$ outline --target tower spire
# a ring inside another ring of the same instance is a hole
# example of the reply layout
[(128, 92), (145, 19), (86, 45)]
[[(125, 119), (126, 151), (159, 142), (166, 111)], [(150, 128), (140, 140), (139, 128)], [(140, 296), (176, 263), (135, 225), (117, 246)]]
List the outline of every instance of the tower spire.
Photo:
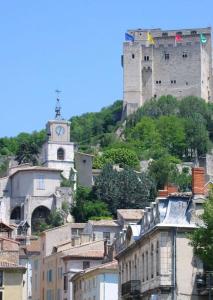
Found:
[(58, 90), (55, 90), (55, 91), (57, 95), (56, 101), (55, 114), (55, 119), (59, 119), (60, 121), (61, 117), (61, 108), (59, 94), (62, 92)]

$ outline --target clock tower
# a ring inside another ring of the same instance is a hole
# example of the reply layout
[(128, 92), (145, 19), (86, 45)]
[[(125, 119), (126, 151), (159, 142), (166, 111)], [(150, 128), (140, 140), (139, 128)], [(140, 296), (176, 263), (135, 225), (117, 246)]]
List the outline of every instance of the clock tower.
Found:
[(72, 170), (73, 173), (75, 173), (74, 164), (74, 143), (70, 142), (70, 122), (65, 120), (61, 118), (61, 110), (59, 98), (57, 98), (57, 103), (55, 111), (55, 119), (48, 121), (46, 126), (47, 140), (44, 144), (42, 148), (42, 164), (50, 168), (60, 169), (62, 170), (62, 174), (65, 178), (70, 179), (70, 171)]

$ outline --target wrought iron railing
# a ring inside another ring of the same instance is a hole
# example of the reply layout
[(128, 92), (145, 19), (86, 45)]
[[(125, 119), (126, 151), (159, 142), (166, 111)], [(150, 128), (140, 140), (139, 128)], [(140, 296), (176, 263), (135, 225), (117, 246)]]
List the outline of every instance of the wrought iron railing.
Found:
[(132, 280), (127, 282), (126, 282), (122, 284), (121, 288), (121, 292), (122, 296), (129, 294), (130, 295), (135, 295), (140, 294), (140, 288), (141, 284), (140, 280)]

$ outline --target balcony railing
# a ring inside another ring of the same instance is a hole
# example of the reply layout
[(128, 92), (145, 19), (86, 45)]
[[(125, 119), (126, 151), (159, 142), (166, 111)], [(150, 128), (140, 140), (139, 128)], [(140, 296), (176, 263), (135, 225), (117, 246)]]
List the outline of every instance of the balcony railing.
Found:
[(140, 287), (141, 283), (140, 280), (132, 280), (122, 284), (121, 291), (122, 296), (127, 295), (127, 294), (130, 295), (136, 295), (140, 294)]
[(207, 272), (209, 271), (202, 273), (197, 273), (196, 278), (196, 283), (198, 292), (203, 293), (207, 292), (208, 290), (212, 290), (213, 288), (213, 272)]

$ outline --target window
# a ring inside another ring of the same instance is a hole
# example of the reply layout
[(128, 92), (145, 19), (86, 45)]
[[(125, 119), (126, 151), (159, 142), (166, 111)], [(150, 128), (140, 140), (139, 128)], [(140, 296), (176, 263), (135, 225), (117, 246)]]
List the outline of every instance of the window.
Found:
[(146, 251), (146, 279), (147, 281), (149, 277), (148, 274), (149, 276), (148, 271), (148, 266), (149, 266), (148, 262), (149, 264), (148, 259), (148, 251)]
[(163, 37), (167, 37), (168, 35), (168, 33), (167, 32), (163, 32), (162, 35)]
[(157, 241), (156, 246), (156, 274), (158, 277), (159, 273), (159, 262), (160, 264), (159, 259), (159, 241)]
[(64, 277), (64, 291), (67, 291), (68, 287), (68, 278), (66, 274)]
[(171, 84), (176, 84), (176, 80), (171, 80)]
[(151, 248), (151, 278), (155, 277), (154, 276), (154, 248), (152, 243)]
[(47, 280), (48, 282), (52, 282), (52, 270), (51, 269), (47, 271)]
[(53, 300), (52, 294), (52, 290), (48, 289), (50, 290), (47, 290), (47, 300)]
[(64, 160), (64, 149), (63, 148), (59, 148), (57, 151), (57, 160)]
[(57, 300), (61, 300), (61, 289), (57, 289)]
[(144, 254), (142, 254), (142, 282), (144, 282), (144, 277), (145, 279), (144, 272), (145, 274), (145, 269), (144, 266), (145, 268), (144, 259)]
[(156, 83), (157, 84), (161, 84), (161, 80), (157, 80)]
[(110, 232), (103, 232), (103, 239), (108, 240), (110, 240)]
[(149, 56), (144, 56), (144, 61), (149, 61)]
[(37, 187), (38, 190), (45, 190), (45, 183), (44, 178), (45, 180), (44, 174), (43, 176), (42, 174), (38, 176)]
[(90, 262), (88, 261), (83, 261), (83, 269), (86, 269), (90, 267)]
[(192, 32), (191, 30), (191, 35), (196, 35), (197, 33), (197, 31), (193, 30)]
[(187, 58), (188, 57), (187, 52), (183, 52), (182, 56), (183, 58)]
[(135, 57), (134, 53), (133, 55), (132, 53), (132, 59), (136, 58)]
[(3, 271), (0, 271), (0, 287), (4, 286), (3, 285)]
[(169, 60), (169, 53), (165, 53), (165, 60)]
[(37, 270), (38, 270), (38, 260), (36, 260), (38, 259), (34, 260), (34, 269)]
[(188, 82), (186, 80), (186, 84), (188, 87)]

